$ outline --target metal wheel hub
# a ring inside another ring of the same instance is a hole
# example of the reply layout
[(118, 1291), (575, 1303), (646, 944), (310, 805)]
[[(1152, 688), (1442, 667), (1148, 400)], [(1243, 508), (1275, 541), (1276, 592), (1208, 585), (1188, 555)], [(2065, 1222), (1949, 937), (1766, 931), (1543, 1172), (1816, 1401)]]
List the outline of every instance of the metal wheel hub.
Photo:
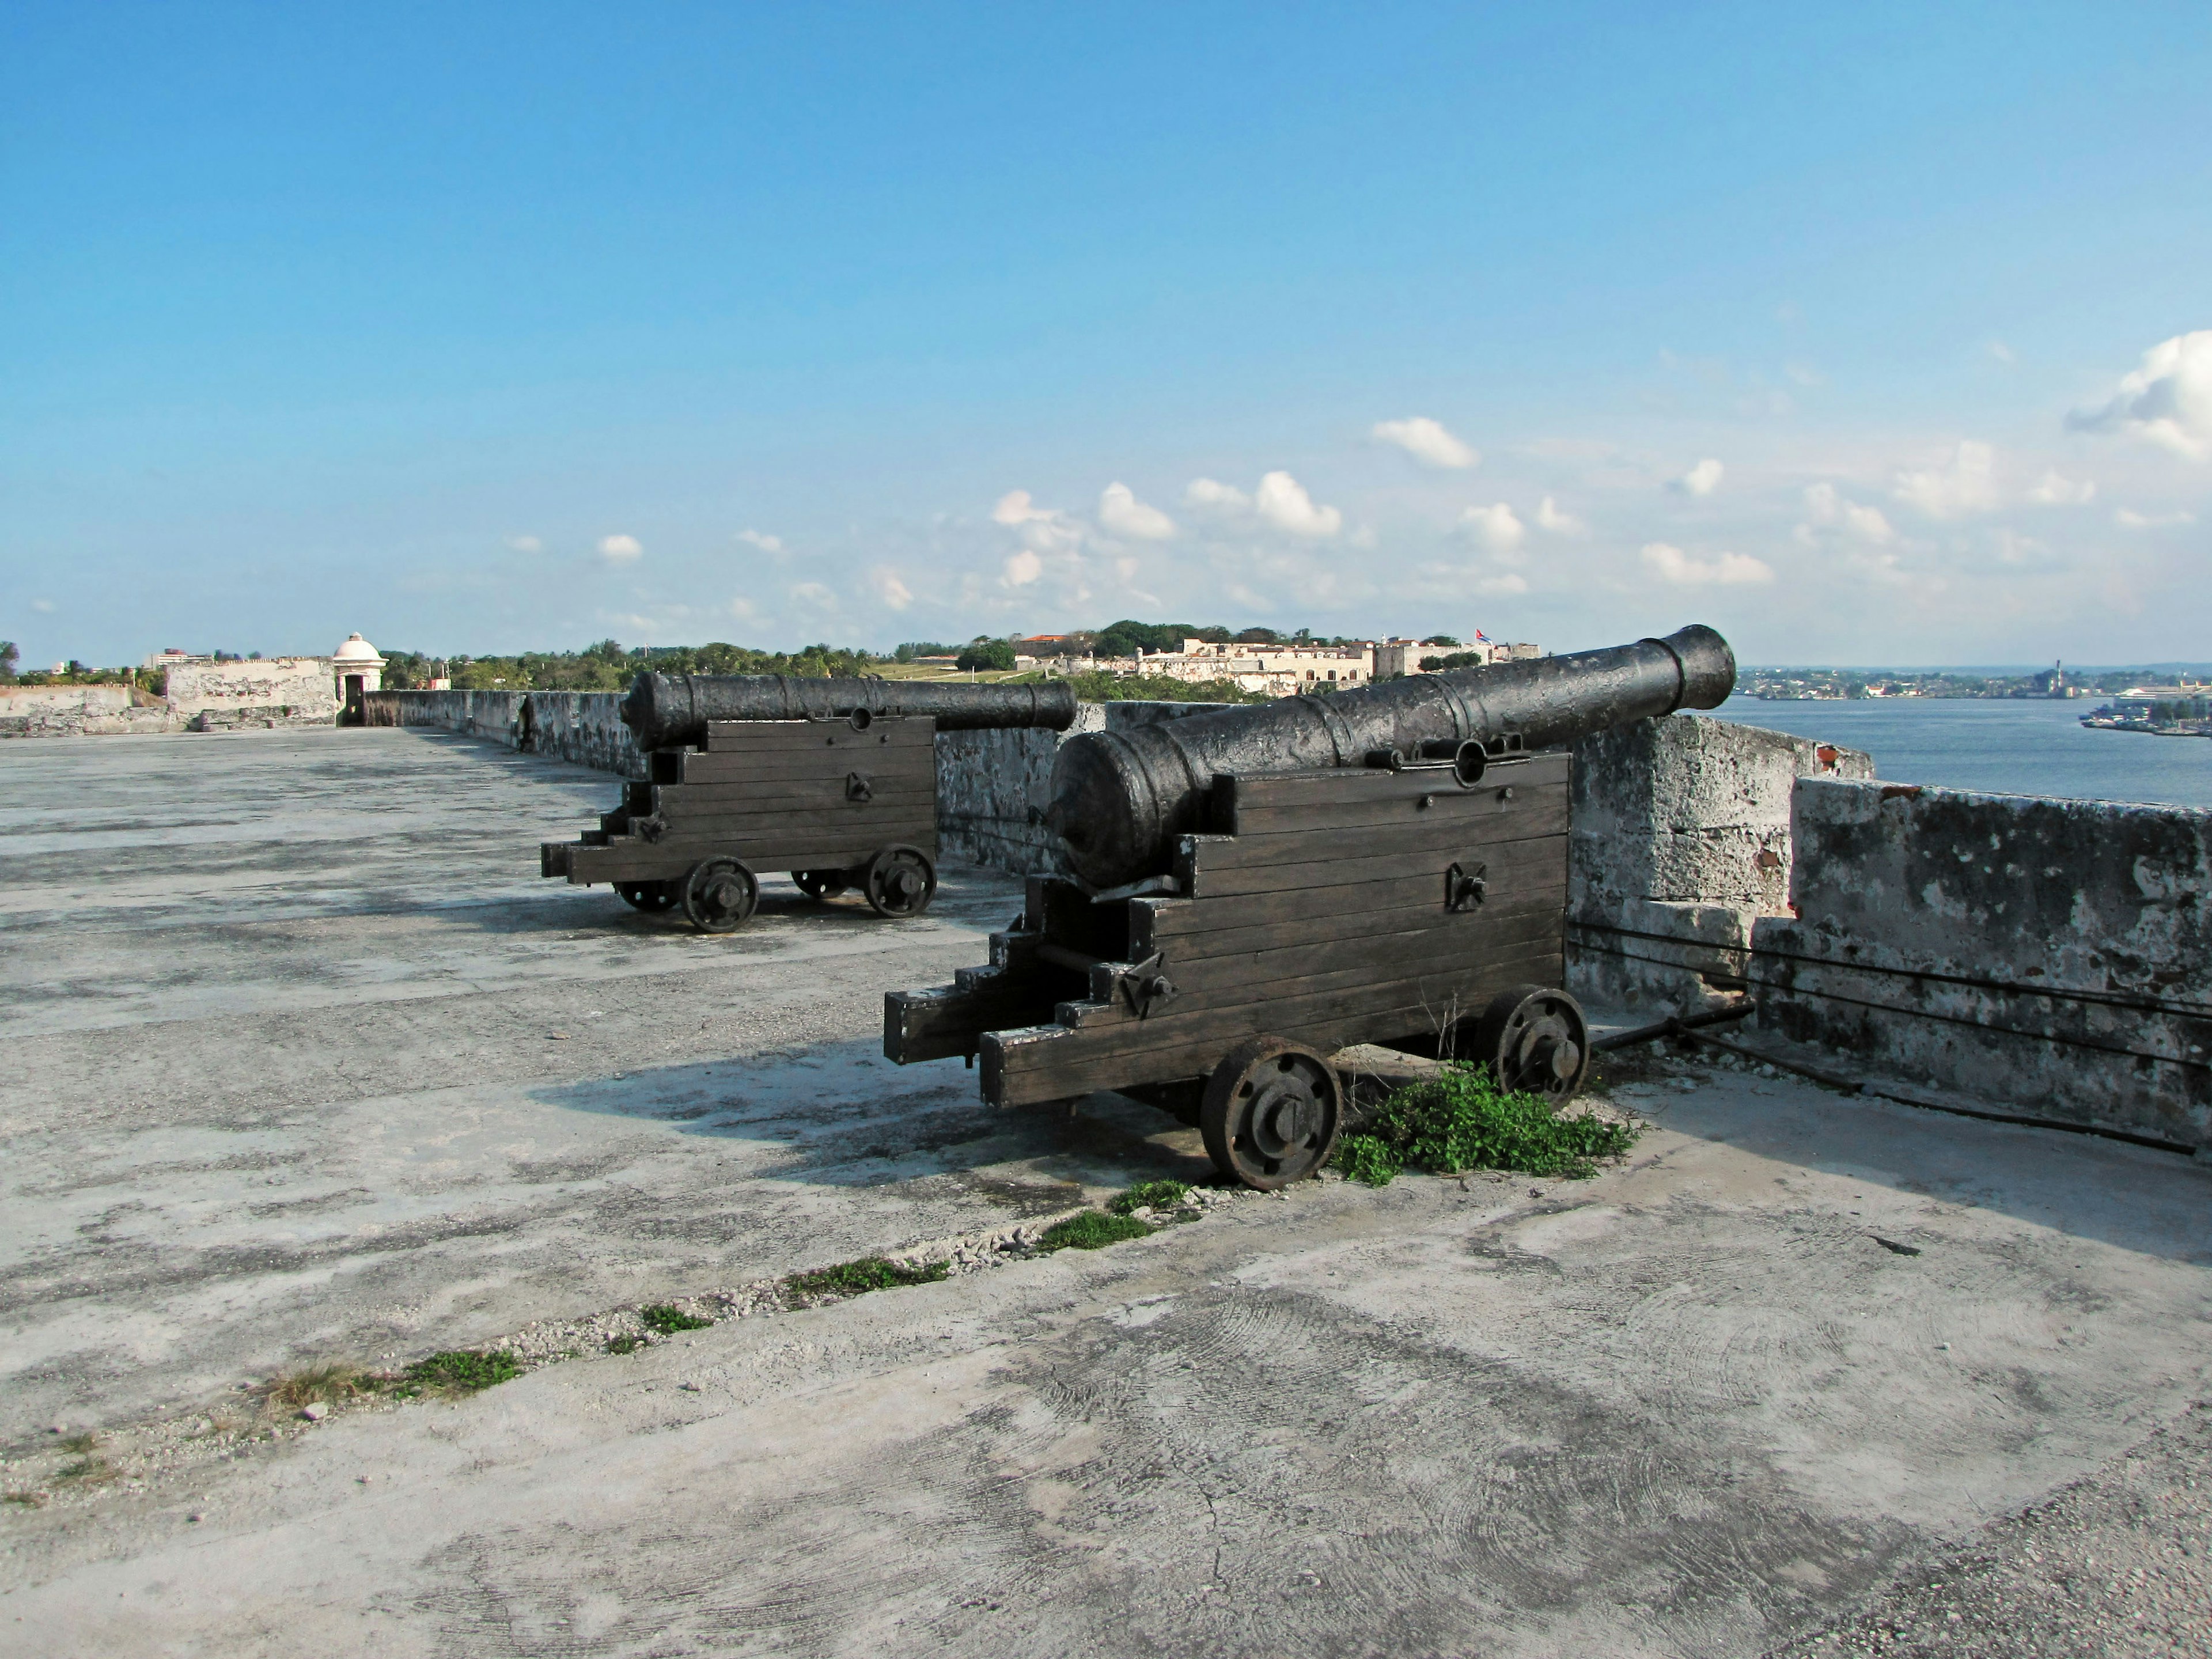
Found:
[(758, 902), (758, 880), (752, 872), (738, 859), (723, 857), (707, 860), (694, 866), (684, 882), (682, 896), (686, 915), (695, 927), (707, 933), (732, 932), (752, 916)]
[(1279, 1039), (1261, 1037), (1243, 1044), (1222, 1060), (1207, 1083), (1199, 1122), (1210, 1156), (1222, 1173), (1259, 1190), (1271, 1190), (1313, 1174), (1324, 1164), (1334, 1147), (1342, 1117), (1340, 1082), (1328, 1060), (1314, 1049)]
[(934, 866), (921, 850), (908, 846), (884, 848), (871, 860), (865, 873), (863, 890), (870, 904), (879, 914), (898, 919), (920, 915), (933, 901), (937, 884)]
[(1559, 1102), (1577, 1092), (1587, 1075), (1589, 1051), (1587, 1023), (1579, 1005), (1565, 991), (1527, 985), (1504, 993), (1494, 1000), (1478, 1027), (1474, 1059), (1490, 1066), (1501, 1088), (1542, 1094)]

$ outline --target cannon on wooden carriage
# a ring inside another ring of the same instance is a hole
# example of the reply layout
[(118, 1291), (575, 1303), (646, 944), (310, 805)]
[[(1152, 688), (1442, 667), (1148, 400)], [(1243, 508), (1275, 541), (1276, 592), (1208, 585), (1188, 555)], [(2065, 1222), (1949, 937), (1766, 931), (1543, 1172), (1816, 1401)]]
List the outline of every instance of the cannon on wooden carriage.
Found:
[(1331, 1154), (1344, 1116), (1345, 1090), (1333, 1056), (1349, 1044), (1372, 1043), (1481, 1061), (1506, 1085), (1565, 1100), (1580, 1088), (1589, 1064), (1587, 1021), (1563, 983), (1571, 758), (1562, 745), (1605, 726), (1722, 702), (1735, 684), (1734, 656), (1717, 632), (1698, 626), (1627, 647), (1397, 679), (1353, 691), (1223, 710), (1159, 726), (1072, 738), (1059, 752), (1046, 820), (1060, 837), (1068, 875), (1029, 879), (1023, 916), (991, 939), (989, 963), (959, 972), (952, 986), (887, 995), (884, 1053), (899, 1064), (979, 1054), (984, 1099), (1007, 1107), (1118, 1090), (1194, 1122), (1223, 1175), (1266, 1190), (1314, 1173)]
[(580, 884), (607, 883), (631, 906), (652, 913), (678, 908), (700, 930), (726, 933), (743, 925), (757, 908), (762, 872), (787, 872), (804, 893), (819, 899), (856, 888), (880, 915), (919, 916), (936, 893), (936, 732), (1024, 726), (1063, 730), (1074, 720), (1076, 701), (1069, 686), (918, 685), (878, 679), (641, 675), (635, 683), (621, 712), (647, 759), (648, 777), (625, 785), (620, 805), (577, 842), (541, 844), (541, 874)]

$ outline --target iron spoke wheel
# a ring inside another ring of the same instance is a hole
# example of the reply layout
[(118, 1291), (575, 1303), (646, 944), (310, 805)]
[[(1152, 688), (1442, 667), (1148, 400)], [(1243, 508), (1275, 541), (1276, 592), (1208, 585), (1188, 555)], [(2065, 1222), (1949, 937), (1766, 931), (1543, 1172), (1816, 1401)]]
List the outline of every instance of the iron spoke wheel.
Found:
[(921, 915), (933, 901), (938, 883), (933, 862), (917, 848), (896, 845), (878, 852), (866, 866), (862, 884), (868, 902), (878, 914), (893, 918), (909, 918)]
[(809, 870), (792, 872), (791, 879), (808, 898), (817, 900), (842, 894), (851, 884), (844, 870)]
[(624, 902), (639, 911), (648, 914), (659, 914), (672, 908), (680, 901), (680, 895), (669, 882), (659, 880), (616, 884), (616, 890)]
[(1586, 1018), (1576, 1000), (1564, 990), (1522, 984), (1499, 994), (1477, 1023), (1471, 1060), (1488, 1066), (1502, 1089), (1540, 1094), (1558, 1104), (1571, 1097), (1586, 1081), (1589, 1063), (1589, 1039)]
[(683, 884), (683, 903), (687, 918), (702, 932), (732, 933), (750, 918), (758, 904), (758, 879), (746, 866), (732, 857), (708, 858), (692, 868)]
[(1273, 1190), (1317, 1172), (1334, 1151), (1342, 1121), (1342, 1084), (1328, 1058), (1313, 1048), (1278, 1038), (1260, 1037), (1238, 1047), (1218, 1065), (1207, 1084), (1200, 1113), (1200, 1128), (1209, 1155), (1219, 1172), (1257, 1190)]

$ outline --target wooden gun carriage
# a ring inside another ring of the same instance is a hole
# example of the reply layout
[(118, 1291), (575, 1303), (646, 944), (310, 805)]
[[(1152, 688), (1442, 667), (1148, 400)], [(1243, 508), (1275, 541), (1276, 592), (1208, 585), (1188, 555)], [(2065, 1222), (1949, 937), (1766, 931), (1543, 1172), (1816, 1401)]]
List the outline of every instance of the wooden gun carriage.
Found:
[(951, 987), (886, 997), (884, 1052), (896, 1063), (980, 1054), (985, 1100), (1009, 1107), (1118, 1090), (1195, 1121), (1218, 1170), (1254, 1188), (1274, 1188), (1321, 1168), (1341, 1129), (1345, 1092), (1334, 1055), (1353, 1043), (1418, 1048), (1486, 1064), (1503, 1086), (1568, 1098), (1588, 1073), (1588, 1024), (1563, 983), (1571, 758), (1563, 747), (1588, 731), (1723, 701), (1735, 684), (1734, 656), (1718, 633), (1696, 625), (1629, 646), (1405, 678), (1331, 696), (1300, 696), (1066, 741), (1056, 758), (1046, 821), (1056, 833), (1070, 878), (1030, 879), (1023, 917), (992, 939), (989, 964), (959, 973)]
[(857, 887), (878, 915), (908, 918), (926, 911), (936, 890), (936, 781), (933, 718), (872, 715), (862, 708), (843, 718), (707, 722), (703, 745), (669, 746), (648, 753), (649, 778), (625, 785), (622, 804), (578, 842), (541, 844), (541, 873), (577, 884), (611, 884), (632, 907), (652, 913), (677, 908), (703, 932), (729, 932), (742, 925), (757, 907), (760, 873), (785, 871), (808, 896), (818, 898)]
[(635, 677), (621, 714), (647, 761), (648, 777), (626, 786), (621, 805), (578, 842), (541, 844), (541, 874), (581, 884), (608, 882), (635, 908), (659, 912), (681, 905), (689, 921), (705, 932), (731, 932), (754, 914), (761, 872), (787, 872), (802, 891), (818, 899), (857, 887), (880, 915), (920, 916), (936, 893), (937, 780), (934, 738), (939, 730), (1068, 727), (1077, 709), (1068, 685), (920, 684), (872, 678), (645, 674)]
[(1181, 837), (1170, 874), (1095, 895), (1073, 880), (1033, 876), (1018, 924), (992, 937), (989, 965), (959, 971), (952, 987), (886, 996), (884, 1053), (896, 1063), (981, 1054), (983, 1098), (1009, 1107), (1114, 1090), (1148, 1101), (1200, 1127), (1209, 1155), (1224, 1175), (1265, 1190), (1310, 1174), (1328, 1158), (1343, 1120), (1345, 1091), (1332, 1055), (1358, 1042), (1485, 1060), (1508, 1085), (1567, 1098), (1587, 1074), (1588, 1036), (1581, 1010), (1563, 988), (1570, 757), (1524, 754), (1505, 739), (1486, 765), (1449, 762), (1216, 777), (1203, 808), (1206, 830)]

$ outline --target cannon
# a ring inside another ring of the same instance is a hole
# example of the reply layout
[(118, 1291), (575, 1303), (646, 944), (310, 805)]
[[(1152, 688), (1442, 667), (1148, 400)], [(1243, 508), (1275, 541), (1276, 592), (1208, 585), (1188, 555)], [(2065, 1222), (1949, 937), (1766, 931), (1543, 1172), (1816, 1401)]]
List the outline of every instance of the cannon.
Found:
[(911, 685), (881, 679), (641, 675), (634, 684), (621, 711), (646, 757), (647, 777), (625, 785), (619, 805), (577, 842), (541, 843), (541, 875), (578, 884), (610, 884), (628, 904), (650, 914), (678, 909), (702, 932), (732, 932), (755, 913), (762, 872), (785, 871), (808, 896), (822, 900), (856, 888), (877, 913), (893, 919), (921, 915), (936, 893), (936, 731), (1030, 726), (1063, 730), (1075, 719), (1076, 700), (1068, 686)]
[(1372, 1043), (1486, 1064), (1503, 1085), (1565, 1101), (1583, 1085), (1590, 1054), (1587, 1020), (1564, 984), (1571, 739), (1631, 720), (1719, 704), (1735, 684), (1733, 653), (1717, 632), (1694, 627), (1626, 647), (1389, 681), (1359, 690), (1226, 709), (1154, 727), (1073, 738), (1060, 748), (1045, 817), (1060, 836), (1069, 875), (1029, 878), (1022, 916), (991, 938), (988, 963), (957, 972), (953, 985), (886, 995), (884, 1050), (895, 1063), (979, 1056), (984, 1100), (1012, 1107), (1115, 1090), (1194, 1123), (1223, 1176), (1264, 1191), (1307, 1176), (1328, 1161), (1343, 1122), (1346, 1092), (1334, 1055), (1351, 1044)]

